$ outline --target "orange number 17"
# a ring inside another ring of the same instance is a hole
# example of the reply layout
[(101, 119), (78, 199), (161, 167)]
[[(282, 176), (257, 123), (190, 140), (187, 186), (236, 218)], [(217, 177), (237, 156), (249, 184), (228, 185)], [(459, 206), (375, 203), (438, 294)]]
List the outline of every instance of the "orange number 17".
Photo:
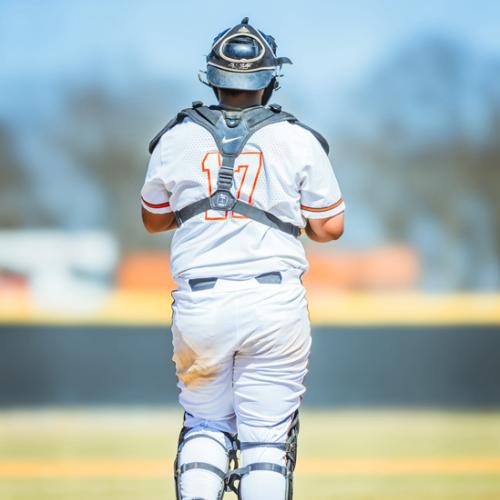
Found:
[[(236, 198), (251, 204), (258, 178), (262, 168), (262, 152), (243, 152), (238, 158), (234, 168), (234, 177), (236, 189)], [(217, 182), (217, 174), (222, 162), (222, 157), (220, 153), (216, 152), (211, 152), (206, 154), (202, 162), (202, 170), (207, 176), (209, 196), (213, 193), (216, 188)], [(228, 211), (225, 212), (223, 217), (219, 211), (209, 210), (205, 212), (205, 220), (226, 220), (228, 217)], [(231, 212), (231, 218), (246, 219), (247, 217)]]

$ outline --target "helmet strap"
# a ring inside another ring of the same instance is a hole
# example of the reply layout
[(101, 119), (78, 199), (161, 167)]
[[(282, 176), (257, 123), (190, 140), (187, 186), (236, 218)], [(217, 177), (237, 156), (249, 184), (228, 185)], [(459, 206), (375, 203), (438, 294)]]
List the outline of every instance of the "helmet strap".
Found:
[(271, 97), (274, 90), (276, 90), (279, 86), (278, 82), (276, 77), (273, 77), (273, 78), (265, 89), (264, 92), (262, 100), (262, 105), (266, 106)]

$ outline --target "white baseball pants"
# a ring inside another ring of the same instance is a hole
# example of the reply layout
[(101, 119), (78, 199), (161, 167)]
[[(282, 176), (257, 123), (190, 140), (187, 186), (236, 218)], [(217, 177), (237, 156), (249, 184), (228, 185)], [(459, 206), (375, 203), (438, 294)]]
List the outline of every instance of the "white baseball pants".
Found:
[[(200, 461), (211, 463), (227, 470), (222, 448), (216, 441), (224, 444), (227, 439), (222, 432), (237, 433), (240, 441), (253, 442), (285, 442), (291, 417), (299, 405), (305, 389), (303, 382), (306, 373), (311, 343), (310, 326), (304, 288), (300, 280), (300, 272), (294, 270), (282, 272), (282, 282), (278, 284), (260, 283), (253, 279), (242, 281), (219, 279), (211, 289), (192, 291), (187, 282), (180, 282), (174, 293), (172, 328), (175, 364), (180, 392), (179, 400), (186, 412), (185, 426), (191, 428), (190, 432), (200, 434), (200, 439), (190, 439), (182, 450), (179, 462)], [(241, 493), (243, 500), (280, 500), (284, 498), (285, 478), (274, 471), (253, 471), (242, 478)], [(183, 473), (181, 481), (182, 499), (217, 500), (222, 480), (210, 471), (193, 469)], [(284, 465), (285, 455), (280, 449), (263, 446), (249, 449), (241, 453), (242, 465), (258, 462), (271, 462)]]

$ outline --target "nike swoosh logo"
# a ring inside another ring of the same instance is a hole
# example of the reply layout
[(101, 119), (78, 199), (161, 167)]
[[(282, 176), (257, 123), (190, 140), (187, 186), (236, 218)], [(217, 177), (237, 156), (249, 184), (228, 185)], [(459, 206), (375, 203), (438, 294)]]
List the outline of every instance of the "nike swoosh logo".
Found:
[(239, 136), (234, 138), (228, 139), (225, 137), (222, 139), (222, 144), (226, 144), (234, 141), (237, 140), (241, 139), (241, 136)]

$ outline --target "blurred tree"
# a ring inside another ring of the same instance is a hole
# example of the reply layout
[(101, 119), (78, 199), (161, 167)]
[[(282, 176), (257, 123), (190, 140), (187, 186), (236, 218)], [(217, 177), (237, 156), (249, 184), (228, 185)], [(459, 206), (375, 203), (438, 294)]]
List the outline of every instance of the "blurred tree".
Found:
[(5, 123), (0, 123), (0, 227), (10, 229), (22, 226), (29, 220), (30, 205), (22, 195), (23, 189), (27, 181), (20, 163), (13, 148), (12, 138)]
[(178, 89), (171, 83), (156, 85), (139, 82), (129, 85), (123, 93), (97, 84), (71, 89), (66, 96), (66, 114), (71, 123), (70, 127), (64, 126), (60, 127), (57, 134), (57, 145), (71, 157), (76, 159), (98, 183), (103, 191), (105, 211), (101, 214), (103, 226), (112, 230), (125, 250), (147, 246), (165, 247), (170, 235), (161, 235), (153, 238), (144, 231), (140, 217), (140, 191), (144, 178), (149, 157), (147, 147), (149, 140), (171, 117), (178, 106), (164, 99), (168, 95), (174, 103), (178, 103)]
[(371, 75), (352, 97), (348, 117), (339, 127), (339, 146), (352, 169), (351, 178), (363, 178), (362, 201), (372, 208), (374, 217), (382, 219), (384, 238), (409, 241), (424, 257), (424, 285), (431, 289), (454, 288), (493, 288), (499, 286), (500, 198), (497, 193), (500, 182), (500, 69), (498, 62), (484, 59), (452, 41), (431, 37), (411, 44), (397, 53)]

